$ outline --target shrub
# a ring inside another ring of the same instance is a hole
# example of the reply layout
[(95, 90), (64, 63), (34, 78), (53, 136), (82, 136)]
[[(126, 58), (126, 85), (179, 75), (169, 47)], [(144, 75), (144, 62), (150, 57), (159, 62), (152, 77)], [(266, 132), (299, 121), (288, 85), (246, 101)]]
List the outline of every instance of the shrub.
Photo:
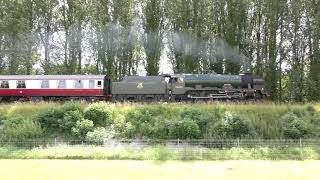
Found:
[(169, 120), (165, 119), (159, 117), (155, 119), (155, 122), (153, 126), (151, 126), (151, 132), (152, 132), (150, 137), (148, 138), (160, 139), (164, 139), (168, 138), (169, 132)]
[(125, 136), (128, 138), (142, 138), (151, 137), (152, 135), (152, 127), (154, 123), (154, 118), (147, 108), (136, 108), (131, 110), (127, 113), (127, 114), (125, 118), (126, 121), (125, 126)]
[(26, 118), (20, 115), (14, 115), (16, 116), (11, 116), (7, 118), (7, 119), (3, 121), (3, 126), (4, 126), (1, 132), (3, 138), (8, 139), (16, 139), (20, 140), (27, 139), (37, 138), (41, 137), (43, 132), (39, 124), (33, 121), (32, 119)]
[[(70, 133), (71, 124), (73, 124), (67, 121), (70, 120), (75, 119), (70, 116), (80, 116), (81, 108), (78, 104), (72, 103), (67, 103), (62, 106), (51, 109), (48, 109), (41, 111), (36, 115), (35, 120), (39, 122), (42, 128), (43, 128), (50, 133), (58, 132), (59, 133)], [(66, 120), (65, 118), (64, 120), (65, 116), (66, 114)]]
[(216, 107), (212, 110), (206, 111), (204, 109), (194, 108), (184, 108), (180, 113), (180, 117), (183, 119), (188, 119), (192, 120), (196, 122), (200, 129), (202, 138), (211, 138), (210, 131), (210, 130), (215, 123), (220, 121), (223, 117), (224, 113), (224, 111), (222, 108)]
[(108, 134), (110, 139), (111, 136), (112, 138), (112, 135), (107, 133), (105, 128), (102, 127), (99, 127), (95, 128), (92, 132), (88, 132), (86, 135), (86, 140), (100, 144), (102, 144), (107, 137), (108, 139)]
[(254, 137), (255, 133), (254, 129), (248, 121), (242, 117), (236, 114), (234, 115), (229, 112), (226, 112), (224, 118), (219, 122), (215, 124), (212, 130), (213, 132), (214, 130), (213, 135), (220, 138), (245, 138)]
[(137, 135), (137, 129), (135, 125), (131, 125), (133, 124), (130, 122), (126, 122), (125, 125), (123, 133), (123, 136), (126, 138), (135, 138)]
[(185, 119), (175, 120), (171, 122), (170, 126), (169, 127), (169, 135), (171, 138), (180, 139), (196, 139), (200, 138), (201, 132), (199, 127), (197, 123), (194, 121), (188, 118)]
[(84, 118), (89, 120), (93, 121), (94, 125), (104, 127), (113, 123), (112, 112), (112, 108), (109, 104), (102, 102), (98, 102), (100, 103), (95, 103), (88, 106), (84, 111)]
[(306, 122), (305, 122), (295, 114), (293, 112), (289, 112), (282, 117), (281, 120), (283, 124), (282, 126), (283, 130), (283, 134), (284, 138), (290, 139), (309, 138), (312, 133), (311, 134), (311, 129)]
[(134, 125), (130, 122), (126, 122), (126, 118), (125, 115), (121, 114), (119, 114), (115, 117), (113, 127), (115, 132), (115, 136), (121, 137), (124, 138), (134, 138), (137, 134), (137, 129), (135, 125)]
[(210, 121), (209, 114), (205, 111), (199, 109), (193, 108), (184, 108), (180, 113), (181, 120), (182, 119), (188, 119), (193, 121), (196, 122), (201, 130), (205, 130), (207, 126)]
[(315, 107), (311, 105), (308, 105), (306, 108), (306, 109), (310, 114), (310, 115), (314, 116), (315, 115), (317, 111)]
[(70, 111), (66, 112), (63, 118), (59, 123), (59, 127), (63, 129), (65, 131), (70, 131), (71, 129), (71, 128), (75, 126), (77, 121), (80, 121), (84, 119), (82, 112), (81, 112), (77, 110), (75, 111)]
[(6, 119), (7, 111), (5, 108), (0, 107), (0, 125), (2, 125), (4, 120)]
[(86, 136), (88, 132), (92, 131), (94, 129), (94, 125), (92, 121), (90, 120), (84, 119), (80, 121), (77, 121), (75, 127), (72, 128), (72, 134), (77, 138), (81, 139), (85, 139)]
[(147, 108), (140, 108), (136, 109), (131, 110), (133, 111), (128, 112), (127, 117), (126, 116), (127, 121), (129, 121), (136, 125), (138, 125), (142, 123), (148, 123), (152, 121), (153, 119), (152, 115)]

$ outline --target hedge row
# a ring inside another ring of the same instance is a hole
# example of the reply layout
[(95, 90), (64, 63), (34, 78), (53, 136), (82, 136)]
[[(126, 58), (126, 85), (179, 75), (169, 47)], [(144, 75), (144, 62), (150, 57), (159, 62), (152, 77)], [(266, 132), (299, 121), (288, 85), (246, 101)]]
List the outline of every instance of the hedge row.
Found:
[(106, 138), (171, 139), (200, 139), (221, 138), (225, 139), (242, 138), (264, 138), (268, 139), (283, 138), (289, 139), (306, 138), (317, 138), (320, 134), (320, 112), (318, 112), (315, 105), (286, 105), (264, 104), (150, 104), (146, 105), (124, 104), (110, 104), (102, 102), (93, 104), (70, 103), (62, 104), (40, 104), (0, 105), (0, 138), (11, 139), (29, 139), (43, 137), (64, 137), (94, 141), (100, 141)]

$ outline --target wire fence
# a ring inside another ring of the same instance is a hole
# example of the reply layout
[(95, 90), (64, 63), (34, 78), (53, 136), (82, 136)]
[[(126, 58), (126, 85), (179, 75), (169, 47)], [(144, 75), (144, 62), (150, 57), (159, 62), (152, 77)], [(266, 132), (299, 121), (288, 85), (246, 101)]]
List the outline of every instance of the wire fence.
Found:
[(237, 160), (241, 159), (254, 160), (300, 160), (315, 159), (320, 160), (320, 139), (296, 139), (292, 140), (274, 139), (213, 139), (191, 140), (182, 140), (178, 139), (170, 140), (153, 140), (129, 139), (124, 140), (114, 139), (107, 139), (103, 141), (86, 141), (55, 138), (55, 139), (14, 140), (0, 140), (0, 159), (112, 159), (117, 160), (121, 159), (140, 160)]
[(40, 147), (52, 147), (64, 145), (71, 146), (92, 146), (103, 147), (109, 149), (122, 147), (126, 147), (140, 149), (151, 147), (160, 146), (166, 147), (170, 149), (200, 148), (215, 149), (245, 148), (257, 148), (261, 147), (276, 148), (304, 148), (308, 147), (313, 148), (320, 148), (320, 139), (207, 139), (187, 140), (175, 139), (167, 140), (145, 139), (107, 139), (103, 141), (96, 141), (76, 140), (53, 138), (55, 139), (43, 139), (21, 140), (0, 140), (0, 147), (12, 147), (24, 149), (30, 149)]

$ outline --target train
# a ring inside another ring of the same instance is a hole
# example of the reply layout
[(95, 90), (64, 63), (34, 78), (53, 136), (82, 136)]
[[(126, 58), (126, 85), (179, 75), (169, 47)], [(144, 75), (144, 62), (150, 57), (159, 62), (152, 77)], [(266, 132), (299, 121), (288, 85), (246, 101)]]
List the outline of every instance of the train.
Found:
[(58, 101), (73, 100), (100, 101), (102, 100), (116, 102), (174, 102), (197, 101), (232, 100), (260, 100), (267, 97), (264, 80), (258, 76), (248, 73), (237, 75), (205, 74), (183, 74), (150, 76), (126, 76), (120, 81), (114, 81), (109, 77), (105, 75), (4, 75), (0, 76), (0, 102), (17, 101)]

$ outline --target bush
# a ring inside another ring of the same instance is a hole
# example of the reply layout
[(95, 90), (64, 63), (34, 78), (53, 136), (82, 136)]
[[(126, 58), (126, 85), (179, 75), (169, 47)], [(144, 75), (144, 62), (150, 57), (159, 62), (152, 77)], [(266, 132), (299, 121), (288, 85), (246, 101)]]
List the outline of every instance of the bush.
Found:
[[(72, 103), (67, 103), (63, 105), (63, 106), (51, 109), (47, 109), (43, 111), (41, 111), (36, 115), (35, 120), (39, 122), (42, 128), (49, 133), (53, 133), (58, 132), (56, 133), (70, 134), (70, 129), (75, 123), (75, 119), (79, 120), (78, 116), (82, 116), (81, 113), (81, 108), (78, 104)], [(73, 122), (69, 122), (70, 119)]]
[(94, 125), (104, 127), (113, 123), (112, 112), (112, 108), (109, 104), (102, 102), (98, 102), (100, 103), (95, 103), (88, 106), (84, 111), (84, 118), (89, 120), (93, 121)]
[(148, 138), (160, 139), (164, 139), (168, 138), (169, 134), (169, 123), (170, 121), (166, 119), (160, 118), (160, 117), (156, 119), (155, 118), (155, 122), (153, 126), (151, 126), (151, 132), (152, 132), (150, 137)]
[(94, 129), (94, 125), (92, 121), (90, 120), (84, 119), (80, 121), (77, 121), (75, 127), (72, 128), (72, 133), (74, 136), (75, 137), (83, 140), (84, 139), (86, 138), (87, 133), (93, 130)]
[(220, 138), (247, 138), (254, 137), (255, 133), (254, 129), (248, 121), (242, 117), (236, 114), (234, 115), (228, 112), (226, 112), (224, 118), (219, 122), (215, 124), (212, 130), (213, 132), (213, 136)]
[(128, 138), (147, 138), (152, 136), (152, 127), (155, 121), (154, 122), (154, 118), (152, 115), (149, 111), (149, 108), (135, 108), (137, 109), (133, 109), (128, 112), (125, 118), (126, 122), (125, 127), (125, 136)]
[(309, 138), (312, 133), (311, 134), (311, 129), (306, 122), (305, 122), (295, 114), (293, 112), (289, 112), (282, 117), (281, 120), (283, 124), (283, 134), (284, 138), (290, 139)]
[(316, 108), (314, 106), (310, 105), (309, 104), (306, 108), (306, 110), (311, 114), (309, 115), (314, 116), (317, 112)]
[(212, 110), (206, 111), (202, 109), (196, 108), (184, 108), (180, 113), (180, 117), (183, 119), (189, 119), (195, 121), (199, 127), (201, 132), (201, 138), (211, 138), (210, 131), (214, 125), (214, 124), (218, 122), (222, 119), (224, 114), (224, 110), (222, 108), (216, 107)]
[(205, 111), (199, 109), (193, 108), (184, 108), (180, 113), (180, 117), (183, 119), (188, 119), (193, 121), (196, 122), (201, 130), (205, 130), (209, 122), (211, 121), (210, 118), (209, 114)]
[(5, 108), (0, 107), (0, 125), (2, 125), (4, 120), (6, 119), (7, 111)]
[(88, 132), (86, 135), (86, 140), (100, 144), (102, 144), (107, 137), (108, 139), (108, 135), (109, 135), (109, 138), (113, 136), (110, 134), (107, 134), (106, 129), (102, 127), (98, 127), (96, 128), (91, 132)]
[(24, 117), (20, 115), (14, 115), (16, 116), (11, 116), (7, 119), (3, 121), (3, 126), (4, 126), (1, 132), (2, 138), (5, 138), (6, 140), (11, 139), (19, 139), (17, 140), (30, 139), (37, 138), (41, 137), (43, 132), (39, 124), (30, 119)]
[(194, 121), (188, 118), (185, 119), (172, 121), (169, 127), (169, 137), (176, 139), (196, 139), (200, 138), (201, 132), (199, 127), (197, 123)]
[(140, 108), (136, 109), (131, 110), (133, 111), (128, 112), (126, 119), (136, 125), (138, 125), (142, 123), (148, 123), (152, 122), (153, 118), (152, 114), (151, 114), (147, 108), (146, 109), (144, 108)]
[(77, 121), (80, 121), (84, 119), (82, 112), (81, 112), (77, 110), (75, 111), (70, 111), (66, 112), (63, 118), (59, 123), (59, 127), (64, 131), (66, 132), (71, 130), (71, 128), (75, 126)]

